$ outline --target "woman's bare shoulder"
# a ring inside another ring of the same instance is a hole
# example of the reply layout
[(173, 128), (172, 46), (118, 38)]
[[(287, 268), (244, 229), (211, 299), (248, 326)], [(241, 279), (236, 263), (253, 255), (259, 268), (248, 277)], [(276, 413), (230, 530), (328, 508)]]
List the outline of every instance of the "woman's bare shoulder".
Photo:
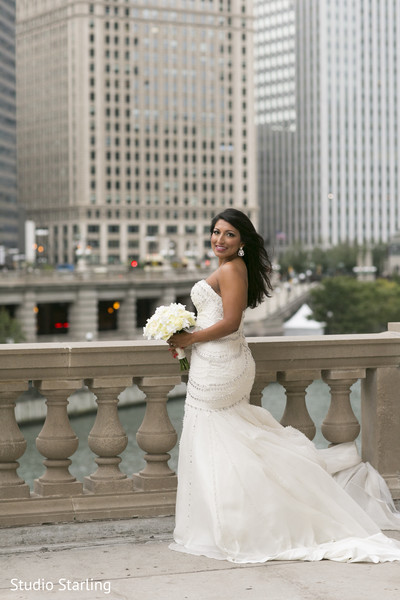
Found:
[(220, 277), (225, 278), (225, 277), (229, 278), (236, 277), (247, 279), (247, 268), (243, 260), (239, 258), (237, 258), (226, 263), (222, 265), (218, 269)]
[(240, 259), (235, 259), (226, 263), (219, 268), (218, 279), (218, 283), (220, 288), (226, 287), (227, 285), (230, 289), (232, 285), (238, 286), (243, 289), (247, 288), (248, 282), (247, 268), (244, 262)]

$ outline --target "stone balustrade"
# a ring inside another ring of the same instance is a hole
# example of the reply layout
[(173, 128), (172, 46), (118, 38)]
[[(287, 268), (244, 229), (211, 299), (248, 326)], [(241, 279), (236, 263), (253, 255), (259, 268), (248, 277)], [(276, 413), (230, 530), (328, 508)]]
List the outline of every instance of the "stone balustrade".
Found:
[[(160, 342), (133, 341), (92, 343), (0, 345), (0, 527), (6, 526), (173, 514), (177, 480), (168, 463), (170, 450), (177, 444), (177, 435), (168, 417), (167, 395), (181, 380), (178, 363)], [(285, 388), (287, 400), (281, 423), (297, 427), (311, 439), (315, 436), (315, 425), (308, 413), (305, 401), (306, 389), (312, 381), (322, 378), (331, 388), (331, 404), (322, 426), (323, 436), (333, 444), (355, 440), (361, 428), (362, 456), (378, 469), (385, 478), (395, 499), (400, 499), (400, 403), (398, 393), (400, 389), (400, 324), (394, 323), (385, 333), (366, 335), (249, 338), (249, 344), (256, 362), (256, 376), (250, 402), (260, 405), (262, 391), (270, 382), (278, 382)], [(15, 418), (15, 400), (28, 388), (31, 381), (46, 399), (46, 419), (36, 441), (37, 449), (43, 457), (43, 474), (35, 480), (33, 490), (18, 476), (19, 461), (24, 459), (26, 443)], [(68, 470), (79, 443), (70, 422), (67, 409), (69, 396), (85, 384), (97, 398), (98, 411), (86, 444), (95, 455), (96, 470), (79, 481)], [(121, 392), (134, 383), (146, 394), (146, 409), (142, 424), (136, 434), (139, 447), (143, 450), (146, 466), (138, 473), (123, 473), (119, 466), (128, 441), (127, 435), (119, 419), (118, 398)], [(362, 424), (358, 423), (350, 404), (350, 386), (360, 378), (362, 382)]]

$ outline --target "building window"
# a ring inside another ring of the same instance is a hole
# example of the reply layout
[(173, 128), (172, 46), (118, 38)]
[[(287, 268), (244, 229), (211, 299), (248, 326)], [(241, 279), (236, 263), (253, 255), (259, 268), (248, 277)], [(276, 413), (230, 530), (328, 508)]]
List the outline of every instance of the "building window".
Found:
[(158, 225), (148, 225), (147, 228), (147, 235), (150, 236), (154, 236), (158, 234), (159, 229)]
[(107, 260), (108, 264), (119, 264), (120, 260), (120, 259), (119, 255), (108, 255)]

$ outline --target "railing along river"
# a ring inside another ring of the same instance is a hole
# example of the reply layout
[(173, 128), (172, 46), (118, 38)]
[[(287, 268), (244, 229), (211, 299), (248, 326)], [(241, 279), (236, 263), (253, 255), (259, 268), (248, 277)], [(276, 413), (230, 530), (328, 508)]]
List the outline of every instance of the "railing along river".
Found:
[[(116, 342), (56, 344), (21, 344), (0, 346), (0, 526), (123, 518), (173, 514), (177, 481), (176, 475), (169, 467), (169, 452), (177, 442), (177, 434), (168, 417), (166, 396), (181, 380), (178, 364), (167, 351), (164, 342)], [(251, 403), (260, 405), (262, 391), (271, 382), (279, 382), (286, 390), (286, 406), (281, 422), (296, 427), (312, 439), (315, 434), (315, 426), (307, 410), (305, 399), (306, 389), (314, 380), (322, 379), (330, 386), (330, 406), (321, 428), (325, 438), (333, 444), (355, 440), (360, 431), (360, 425), (352, 410), (349, 398), (352, 384), (361, 379), (361, 437), (362, 457), (376, 467), (385, 478), (395, 499), (400, 499), (400, 323), (392, 323), (386, 333), (366, 335), (249, 338), (249, 344), (256, 363), (256, 377), (251, 396)], [(43, 456), (43, 474), (34, 481), (33, 491), (18, 474), (19, 461), (26, 451), (26, 442), (15, 418), (15, 400), (28, 388), (30, 381), (46, 399), (47, 410), (45, 422), (36, 440), (37, 449)], [(68, 397), (85, 384), (96, 396), (97, 414), (87, 442), (96, 457), (97, 469), (79, 481), (69, 471), (78, 442), (68, 416)], [(120, 468), (121, 456), (129, 441), (119, 419), (118, 395), (134, 383), (146, 394), (146, 408), (143, 420), (136, 434), (139, 447), (143, 450), (146, 466), (140, 473), (123, 473)]]

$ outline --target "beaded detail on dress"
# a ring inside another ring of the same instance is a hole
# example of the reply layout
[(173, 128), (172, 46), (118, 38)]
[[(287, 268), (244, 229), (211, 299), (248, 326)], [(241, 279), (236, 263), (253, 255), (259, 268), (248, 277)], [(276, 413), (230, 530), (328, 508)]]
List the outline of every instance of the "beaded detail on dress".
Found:
[(198, 311), (197, 322), (197, 326), (203, 329), (215, 323), (223, 318), (223, 313), (222, 298), (217, 293), (205, 280), (201, 280), (194, 285), (191, 291), (191, 298)]
[[(188, 383), (186, 404), (204, 410), (218, 410), (225, 409), (241, 401), (248, 401), (249, 394), (254, 378), (254, 361), (249, 350), (243, 332), (243, 319), (238, 331), (220, 339), (192, 345), (191, 364)], [(209, 327), (223, 318), (223, 307), (221, 298), (206, 281), (202, 280), (193, 287), (191, 297), (198, 311), (197, 326), (201, 328)]]

